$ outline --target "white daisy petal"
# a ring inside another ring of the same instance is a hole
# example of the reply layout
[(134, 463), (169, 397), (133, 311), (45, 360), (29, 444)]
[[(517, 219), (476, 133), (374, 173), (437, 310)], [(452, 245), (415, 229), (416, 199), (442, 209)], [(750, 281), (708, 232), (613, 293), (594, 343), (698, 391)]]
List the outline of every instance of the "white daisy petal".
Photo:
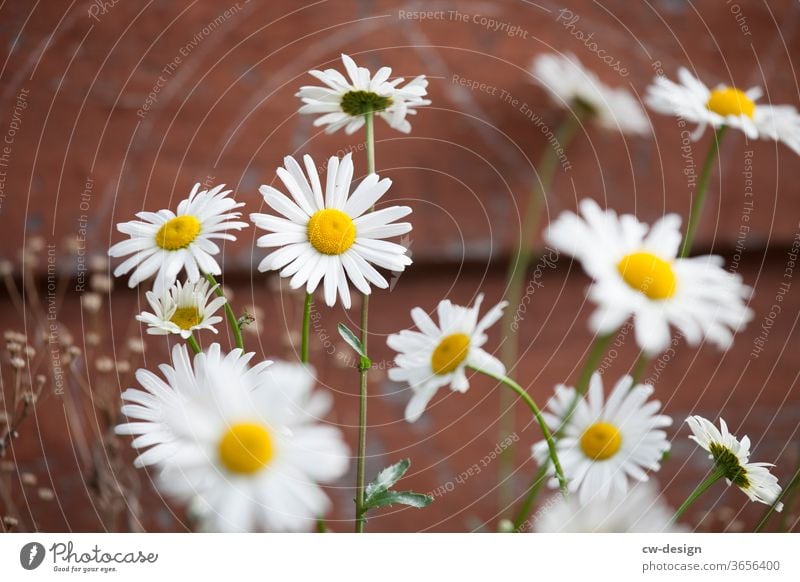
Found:
[(118, 435), (137, 435), (132, 446), (142, 449), (134, 464), (138, 467), (153, 465), (158, 469), (156, 484), (161, 491), (179, 501), (202, 506), (202, 511), (195, 512), (203, 531), (307, 531), (330, 508), (330, 501), (318, 486), (318, 482), (331, 482), (343, 476), (348, 468), (349, 452), (338, 429), (320, 424), (314, 415), (320, 409), (312, 372), (306, 365), (277, 362), (271, 366), (266, 361), (250, 367), (252, 356), (237, 349), (225, 355), (217, 344), (212, 344), (207, 351), (191, 360), (185, 346), (175, 345), (172, 354), (172, 365), (161, 366), (166, 381), (145, 370), (138, 370), (137, 377), (146, 391), (131, 389), (123, 393), (123, 414), (134, 420), (119, 425), (115, 430)]

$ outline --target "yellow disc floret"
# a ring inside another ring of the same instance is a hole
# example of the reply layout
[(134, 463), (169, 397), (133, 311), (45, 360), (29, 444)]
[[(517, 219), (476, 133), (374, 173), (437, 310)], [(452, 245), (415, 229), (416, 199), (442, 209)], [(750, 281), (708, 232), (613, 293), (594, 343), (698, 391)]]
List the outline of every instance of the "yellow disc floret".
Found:
[(155, 237), (156, 244), (161, 248), (172, 251), (184, 248), (194, 241), (201, 231), (201, 225), (199, 221), (196, 217), (189, 215), (182, 215), (171, 219), (162, 225)]
[(649, 252), (642, 251), (629, 254), (622, 258), (617, 265), (617, 269), (625, 282), (632, 288), (644, 294), (649, 298), (655, 300), (667, 299), (673, 296), (677, 285), (677, 278), (671, 263)]
[(605, 460), (614, 456), (620, 449), (622, 442), (621, 435), (615, 426), (609, 423), (603, 422), (598, 422), (588, 427), (584, 432), (580, 440), (580, 445), (581, 449), (586, 456), (595, 460)]
[(231, 425), (220, 441), (218, 447), (221, 464), (233, 473), (244, 474), (252, 474), (262, 469), (272, 458), (274, 453), (273, 444), (269, 431), (262, 424), (245, 422)]
[(308, 240), (316, 250), (323, 254), (330, 255), (339, 255), (347, 251), (355, 241), (356, 235), (356, 229), (351, 218), (345, 213), (336, 209), (322, 209), (313, 214), (308, 222), (307, 231)]
[(470, 339), (467, 334), (457, 333), (444, 337), (434, 351), (431, 358), (431, 365), (434, 372), (439, 375), (443, 375), (453, 372), (464, 360), (467, 357), (470, 343)]
[(728, 87), (713, 90), (706, 104), (707, 109), (724, 117), (744, 115), (752, 119), (757, 105), (742, 91), (732, 87)]
[(189, 307), (178, 307), (169, 321), (173, 323), (183, 330), (189, 330), (201, 323), (202, 317), (198, 310), (194, 305)]

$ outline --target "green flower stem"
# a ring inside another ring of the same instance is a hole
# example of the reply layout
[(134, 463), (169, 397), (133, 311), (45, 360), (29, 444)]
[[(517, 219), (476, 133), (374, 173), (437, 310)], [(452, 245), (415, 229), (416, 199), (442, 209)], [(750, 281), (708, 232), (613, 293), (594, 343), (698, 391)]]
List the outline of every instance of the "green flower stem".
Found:
[[(357, 462), (356, 505), (355, 533), (363, 533), (365, 524), (365, 510), (364, 506), (365, 492), (365, 468), (366, 446), (367, 410), (368, 386), (368, 368), (360, 364), (359, 369), (360, 382), (358, 447)], [(375, 173), (374, 128), (374, 113), (371, 111), (365, 114), (365, 125), (367, 156), (367, 170), (370, 174)], [(368, 336), (368, 325), (369, 295), (363, 293), (362, 298), (360, 327), (361, 331), (361, 342), (365, 355), (367, 354)]]
[(553, 464), (561, 492), (564, 497), (568, 496), (567, 483), (558, 457), (554, 439), (538, 407), (535, 402), (525, 390), (517, 383), (507, 376), (494, 374), (476, 367), (471, 366), (469, 367), (475, 371), (486, 375), (512, 389), (517, 395), (523, 399), (533, 414), (541, 429), (548, 446), (550, 459)]
[(720, 143), (726, 131), (727, 126), (721, 126), (714, 133), (712, 142), (703, 165), (692, 205), (684, 239), (681, 247), (680, 258), (687, 257), (691, 249), (696, 229), (700, 219), (706, 198), (711, 175), (718, 152)]
[(187, 343), (195, 354), (199, 354), (202, 350), (197, 341), (192, 334), (187, 339), (186, 341)]
[(635, 362), (630, 374), (634, 381), (632, 387), (639, 383), (650, 362), (650, 356), (647, 352), (641, 351)]
[(302, 363), (309, 363), (309, 344), (310, 322), (311, 308), (313, 301), (313, 294), (307, 293), (305, 298), (302, 328), (301, 353), (301, 357), (300, 358)]
[[(561, 425), (556, 433), (555, 438), (560, 437), (579, 400), (587, 391), (591, 377), (598, 365), (608, 345), (615, 333), (597, 336), (580, 374), (576, 387), (576, 394), (568, 408)], [(545, 460), (539, 467), (529, 487), (526, 497), (517, 513), (514, 523), (516, 532), (524, 524), (537, 497), (549, 468), (549, 461)]]
[(800, 462), (799, 460), (795, 473), (789, 482), (771, 505), (765, 510), (754, 531), (755, 533), (759, 533), (763, 531), (769, 521), (776, 511), (777, 505), (782, 502), (786, 505), (786, 510), (778, 531), (785, 531), (786, 527), (785, 521), (786, 516), (790, 514), (793, 500), (796, 495), (800, 485)]
[(539, 466), (538, 470), (525, 498), (516, 514), (513, 524), (513, 532), (517, 533), (521, 533), (526, 529), (525, 525), (531, 512), (534, 503), (541, 489), (546, 480), (549, 463), (545, 463)]
[(724, 476), (725, 472), (723, 468), (715, 467), (714, 471), (703, 481), (701, 482), (682, 504), (675, 513), (671, 521), (675, 523), (696, 500), (698, 498), (720, 479)]
[[(534, 183), (523, 220), (515, 253), (509, 264), (506, 281), (506, 298), (509, 305), (503, 315), (501, 335), (504, 339), (501, 349), (501, 359), (509, 372), (516, 366), (519, 350), (519, 338), (514, 326), (517, 309), (521, 302), (527, 273), (535, 254), (534, 239), (539, 228), (547, 193), (551, 189), (559, 164), (559, 159), (580, 128), (587, 113), (583, 108), (576, 108), (576, 113), (567, 116), (556, 131), (556, 138), (561, 151), (548, 145), (542, 155), (536, 168), (538, 176)], [(507, 479), (513, 469), (513, 460), (512, 449), (508, 448), (500, 455), (498, 467), (498, 478), (500, 485), (500, 506), (505, 507), (511, 495), (511, 481)], [(515, 409), (513, 405), (513, 394), (509, 392), (501, 392), (500, 401), (499, 439), (503, 439), (515, 429)]]
[[(235, 344), (237, 348), (244, 349), (243, 337), (236, 317), (231, 307), (227, 297), (224, 306), (225, 314), (234, 338)], [(209, 273), (204, 273), (205, 278), (212, 286), (216, 286), (215, 294), (220, 297), (225, 297), (221, 287), (217, 282), (213, 275)]]

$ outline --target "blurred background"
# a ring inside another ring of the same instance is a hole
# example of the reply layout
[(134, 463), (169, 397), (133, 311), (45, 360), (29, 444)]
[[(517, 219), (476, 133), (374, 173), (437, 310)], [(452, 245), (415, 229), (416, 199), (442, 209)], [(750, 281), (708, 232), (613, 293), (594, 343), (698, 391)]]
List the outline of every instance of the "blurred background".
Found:
[[(342, 51), (372, 70), (388, 64), (398, 76), (428, 75), (430, 105), (411, 118), (413, 132), (406, 136), (376, 122), (377, 171), (395, 182), (382, 203), (411, 205), (414, 229), (407, 240), (415, 264), (371, 300), (371, 374), (367, 474), (408, 456), (413, 463), (403, 487), (436, 495), (427, 509), (391, 508), (371, 516), (369, 531), (492, 531), (516, 506), (536, 468), (528, 453), (540, 434), (520, 406), (516, 416), (514, 453), (499, 462), (500, 388), (480, 377), (464, 395), (441, 391), (421, 420), (410, 426), (402, 418), (409, 391), (385, 378), (392, 357), (384, 336), (411, 325), (409, 310), (418, 305), (430, 311), (443, 297), (467, 305), (482, 291), (490, 304), (503, 298), (505, 274), (540, 157), (548, 146), (544, 128), (556, 128), (565, 116), (527, 71), (534, 55), (570, 51), (609, 85), (626, 87), (640, 98), (653, 77), (686, 66), (709, 85), (763, 86), (766, 102), (798, 106), (800, 95), (794, 57), (800, 54), (800, 4), (792, 0), (504, 1), (401, 2), (374, 0), (308, 2), (67, 0), (31, 3), (17, 0), (0, 4), (0, 226), (2, 230), (0, 314), (7, 349), (2, 358), (0, 513), (5, 531), (183, 531), (189, 528), (185, 510), (159, 497), (146, 471), (132, 469), (130, 441), (113, 436), (121, 391), (134, 384), (133, 371), (168, 361), (167, 341), (147, 336), (133, 317), (145, 306), (144, 291), (110, 278), (106, 250), (121, 237), (114, 226), (141, 211), (175, 206), (196, 183), (229, 185), (247, 212), (265, 211), (257, 187), (272, 182), (284, 155), (310, 153), (320, 165), (330, 155), (353, 152), (358, 177), (367, 165), (361, 135), (325, 135), (298, 113), (297, 88), (313, 81), (307, 70), (339, 66)], [(800, 461), (799, 331), (800, 282), (793, 280), (800, 239), (798, 156), (785, 147), (730, 131), (722, 149), (694, 250), (718, 254), (754, 288), (754, 319), (725, 354), (708, 345), (693, 349), (678, 341), (646, 374), (674, 423), (672, 453), (656, 477), (671, 505), (680, 503), (705, 474), (709, 465), (681, 422), (690, 413), (726, 418), (733, 432), (752, 437), (755, 460), (773, 462), (784, 485)], [(547, 201), (545, 221), (589, 197), (650, 223), (668, 211), (689, 214), (689, 161), (705, 157), (711, 134), (688, 146), (676, 119), (651, 114), (652, 136), (628, 138), (587, 124), (572, 143)], [(574, 382), (591, 342), (585, 277), (578, 266), (563, 258), (531, 269), (535, 290), (520, 330), (521, 357), (511, 373), (543, 406), (557, 382)], [(261, 357), (296, 359), (303, 300), (272, 274), (259, 274), (254, 267), (264, 255), (251, 226), (220, 257), (225, 288), (237, 311), (255, 315), (245, 343)], [(358, 402), (356, 363), (335, 330), (340, 320), (357, 328), (358, 303), (349, 311), (323, 308), (314, 311), (311, 357), (323, 385), (336, 395), (331, 418), (355, 448)], [(751, 527), (764, 510), (720, 485), (698, 501), (687, 515), (688, 524), (702, 531)], [(328, 489), (337, 504), (328, 524), (333, 530), (350, 531), (355, 463), (349, 476)], [(632, 338), (622, 332), (601, 366), (611, 382), (628, 371), (637, 353)], [(508, 486), (498, 489), (499, 463), (509, 462)], [(797, 510), (787, 507), (782, 527), (797, 527)], [(488, 344), (495, 349), (501, 340), (496, 327)]]

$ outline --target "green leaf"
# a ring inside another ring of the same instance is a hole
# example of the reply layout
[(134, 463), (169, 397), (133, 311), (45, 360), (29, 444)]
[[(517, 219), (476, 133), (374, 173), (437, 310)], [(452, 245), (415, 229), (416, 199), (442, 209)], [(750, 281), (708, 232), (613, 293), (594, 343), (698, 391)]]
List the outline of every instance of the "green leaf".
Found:
[(410, 459), (405, 459), (382, 470), (367, 486), (365, 492), (365, 504), (369, 505), (369, 501), (372, 496), (385, 492), (399, 480), (407, 471), (410, 466)]
[(399, 492), (397, 491), (383, 491), (370, 497), (365, 503), (368, 508), (383, 507), (397, 504), (410, 506), (417, 508), (423, 508), (430, 504), (434, 499), (430, 496), (410, 491)]
[(343, 323), (339, 323), (337, 327), (340, 335), (348, 345), (350, 345), (356, 352), (359, 355), (363, 358), (368, 360), (366, 351), (358, 337)]

